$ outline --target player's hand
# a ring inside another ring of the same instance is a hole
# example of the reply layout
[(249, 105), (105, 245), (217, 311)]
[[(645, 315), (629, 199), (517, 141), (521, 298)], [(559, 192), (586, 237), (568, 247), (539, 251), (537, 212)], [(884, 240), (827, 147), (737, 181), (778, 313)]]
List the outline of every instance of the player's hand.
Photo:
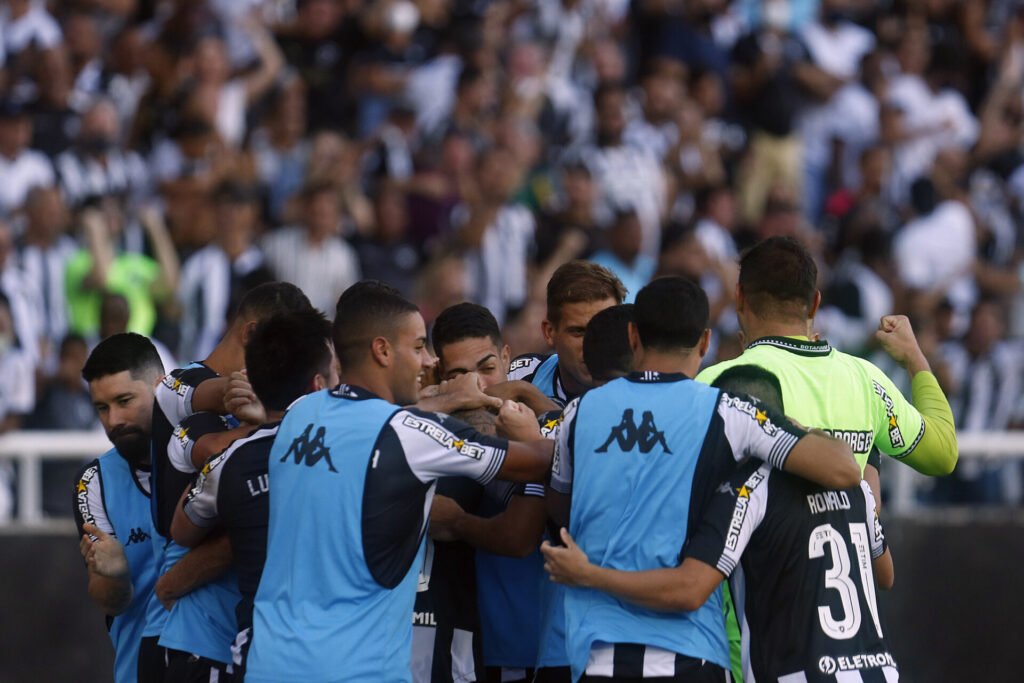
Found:
[(546, 539), (541, 545), (541, 550), (546, 560), (544, 568), (550, 575), (550, 581), (569, 586), (585, 586), (589, 569), (593, 567), (584, 552), (580, 549), (566, 529), (562, 527), (560, 531), (561, 538), (566, 547), (555, 547)]
[(545, 395), (539, 388), (528, 382), (521, 380), (513, 380), (496, 383), (483, 390), (489, 395), (505, 400), (519, 401), (527, 405), (538, 415), (545, 412), (560, 409), (559, 405)]
[(469, 372), (452, 379), (441, 382), (438, 397), (443, 403), (445, 408), (442, 412), (450, 413), (459, 410), (471, 410), (479, 408), (498, 409), (503, 405), (501, 399), (485, 394), (482, 389), (482, 382), (480, 376), (474, 372)]
[(930, 367), (917, 341), (909, 320), (906, 315), (888, 315), (882, 317), (875, 337), (887, 354), (911, 373), (923, 370), (928, 371)]
[[(421, 393), (421, 397), (434, 396), (439, 392), (441, 380), (439, 364), (439, 358), (435, 358), (430, 367), (422, 373), (420, 379)], [(423, 392), (432, 392), (433, 393), (425, 393)]]
[(498, 435), (504, 438), (520, 441), (540, 440), (542, 437), (536, 415), (526, 404), (513, 401), (504, 401), (501, 405), (495, 425)]
[(262, 424), (267, 421), (265, 409), (255, 394), (248, 380), (246, 370), (233, 372), (230, 377), (229, 387), (224, 396), (224, 407), (227, 413), (234, 416), (238, 421), (256, 425)]
[(169, 576), (170, 572), (166, 572), (159, 577), (155, 584), (154, 589), (155, 594), (163, 607), (169, 612), (172, 608), (179, 596), (171, 589), (172, 580)]
[(455, 527), (459, 519), (465, 512), (455, 500), (442, 495), (434, 495), (430, 515), (430, 525), (428, 531), (430, 537), (436, 541), (449, 542), (459, 540)]
[(107, 578), (120, 579), (127, 578), (130, 574), (128, 561), (123, 547), (117, 539), (101, 530), (93, 524), (87, 523), (83, 525), (84, 533), (80, 545), (84, 558), (89, 569), (93, 573)]

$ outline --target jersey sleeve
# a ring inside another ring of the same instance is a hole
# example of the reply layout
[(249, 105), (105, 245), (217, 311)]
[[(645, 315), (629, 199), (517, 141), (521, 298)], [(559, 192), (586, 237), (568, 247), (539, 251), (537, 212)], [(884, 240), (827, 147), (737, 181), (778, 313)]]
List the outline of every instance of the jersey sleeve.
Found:
[(516, 358), (511, 362), (507, 378), (509, 380), (521, 380), (531, 382), (541, 364), (547, 359), (547, 356), (538, 354), (525, 354)]
[(106, 511), (103, 489), (102, 477), (98, 460), (93, 460), (84, 466), (77, 476), (75, 483), (73, 506), (74, 517), (79, 536), (83, 534), (83, 525), (88, 522), (106, 533), (116, 535)]
[(882, 555), (887, 548), (887, 543), (884, 536), (884, 532), (877, 513), (875, 500), (869, 485), (866, 481), (861, 480), (860, 487), (865, 499), (866, 519), (868, 528), (872, 530), (870, 541), (871, 558), (876, 559)]
[(874, 444), (881, 452), (893, 457), (902, 458), (911, 453), (917, 446), (924, 433), (924, 421), (922, 416), (912, 403), (906, 399), (891, 380), (877, 368), (870, 366), (872, 397), (872, 414), (875, 427), (875, 439)]
[(224, 431), (231, 427), (225, 417), (214, 413), (203, 411), (189, 416), (176, 426), (167, 446), (168, 459), (174, 468), (183, 473), (192, 473), (197, 470), (192, 460), (192, 452), (195, 444), (202, 436), (212, 433)]
[(155, 397), (158, 405), (169, 423), (173, 425), (177, 425), (194, 413), (192, 401), (196, 388), (204, 381), (218, 377), (215, 372), (203, 366), (173, 370), (164, 377), (155, 389)]
[(790, 452), (806, 431), (797, 427), (783, 415), (769, 408), (756, 399), (745, 395), (721, 392), (716, 410), (722, 421), (726, 439), (736, 462), (748, 456), (764, 461), (778, 469), (783, 469)]
[(445, 476), (461, 476), (471, 478), (481, 484), (488, 484), (502, 467), (508, 450), (508, 440), (483, 435), (460, 421), (445, 415), (412, 409), (397, 411), (387, 424), (397, 437), (411, 471), (420, 480), (426, 482)]
[(723, 575), (729, 576), (737, 565), (754, 532), (764, 520), (768, 502), (768, 483), (772, 470), (771, 466), (757, 461), (750, 461), (739, 469), (733, 477), (719, 488), (711, 499), (697, 528), (684, 549), (683, 557), (692, 557), (718, 569)]
[(574, 444), (574, 435), (575, 425), (580, 399), (579, 397), (568, 404), (562, 414), (561, 421), (557, 426), (553, 435), (555, 445), (552, 459), (551, 488), (566, 495), (572, 493), (573, 470), (574, 464), (572, 451)]
[(218, 499), (222, 478), (230, 460), (232, 448), (211, 458), (197, 474), (192, 487), (189, 491), (183, 503), (184, 513), (193, 524), (199, 527), (209, 527), (219, 523)]

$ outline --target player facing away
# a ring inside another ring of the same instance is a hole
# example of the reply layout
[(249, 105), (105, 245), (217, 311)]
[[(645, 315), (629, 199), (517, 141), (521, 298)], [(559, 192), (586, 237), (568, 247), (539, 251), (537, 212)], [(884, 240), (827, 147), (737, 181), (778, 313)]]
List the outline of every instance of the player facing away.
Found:
[(107, 616), (108, 631), (115, 649), (114, 678), (116, 683), (153, 680), (139, 673), (149, 670), (148, 661), (156, 658), (156, 636), (144, 638), (148, 602), (155, 600), (153, 590), (157, 575), (153, 525), (150, 513), (150, 460), (149, 445), (154, 387), (164, 372), (158, 353), (149, 340), (139, 334), (123, 333), (114, 335), (99, 343), (89, 356), (82, 371), (101, 422), (114, 447), (102, 456), (86, 465), (76, 479), (73, 507), (82, 553), (89, 575), (88, 594)]
[[(280, 427), (269, 457), (270, 505), (267, 558), (255, 600), (252, 641), (245, 679), (251, 683), (287, 680), (320, 681), (411, 681), (410, 664), (413, 604), (422, 557), (427, 519), (436, 480), (445, 476), (464, 476), (485, 484), (496, 478), (528, 482), (543, 479), (550, 467), (551, 443), (544, 440), (528, 443), (483, 436), (462, 423), (442, 415), (399, 407), (417, 401), (421, 375), (431, 367), (424, 322), (417, 308), (389, 286), (376, 281), (364, 281), (350, 287), (338, 300), (333, 337), (341, 368), (341, 383), (337, 388), (303, 397), (290, 408)], [(499, 411), (499, 425), (537, 419), (527, 408), (507, 401)]]
[[(718, 484), (734, 472), (736, 462), (749, 455), (780, 469), (804, 474), (824, 484), (846, 488), (860, 481), (859, 470), (848, 445), (821, 432), (807, 432), (790, 423), (782, 414), (760, 407), (742, 394), (729, 394), (691, 380), (709, 343), (707, 298), (698, 286), (680, 278), (663, 278), (649, 284), (637, 294), (629, 330), (637, 372), (595, 388), (567, 406), (557, 432), (548, 502), (553, 521), (569, 528), (584, 552), (608, 567), (631, 570), (676, 567), (681, 552)], [(567, 654), (573, 680), (630, 680), (653, 677), (681, 681), (726, 681), (729, 658), (719, 590), (696, 612), (667, 614), (629, 605), (603, 593), (571, 587), (564, 591)]]
[[(927, 475), (944, 475), (953, 471), (958, 455), (953, 415), (905, 316), (885, 316), (875, 336), (885, 350), (908, 371), (912, 384), (913, 402), (908, 402), (882, 370), (867, 361), (835, 350), (826, 340), (811, 340), (813, 322), (821, 298), (817, 288), (817, 268), (806, 248), (793, 238), (772, 237), (756, 245), (741, 257), (736, 309), (746, 348), (738, 358), (713, 365), (700, 373), (696, 379), (710, 384), (723, 370), (738, 364), (756, 364), (774, 373), (780, 380), (788, 412), (801, 423), (824, 430), (849, 442), (863, 471), (873, 448), (905, 463)], [(866, 478), (877, 480), (877, 471)], [(879, 492), (876, 482), (872, 484), (876, 496)]]
[(251, 333), (244, 352), (248, 378), (265, 413), (266, 423), (250, 428), (249, 434), (232, 442), (223, 452), (213, 455), (202, 468), (176, 510), (171, 530), (175, 542), (186, 547), (194, 547), (215, 530), (224, 529), (230, 541), (232, 560), (242, 597), (236, 608), (238, 634), (232, 650), (235, 680), (243, 679), (245, 658), (251, 638), (253, 602), (266, 557), (269, 498), (268, 457), (281, 420), (289, 406), (301, 396), (336, 385), (338, 379), (331, 335), (331, 325), (317, 309), (279, 314), (259, 323)]
[[(895, 683), (899, 675), (882, 630), (876, 598), (876, 583), (885, 590), (893, 584), (893, 567), (868, 483), (842, 490), (831, 490), (753, 460), (743, 463), (729, 481), (718, 488), (685, 550), (683, 562), (679, 567), (641, 571), (620, 571), (591, 564), (569, 534), (562, 530), (566, 548), (543, 547), (553, 581), (605, 592), (649, 610), (698, 610), (728, 576), (743, 628), (742, 657), (745, 681), (791, 683)], [(739, 365), (724, 371), (715, 383), (724, 391), (758, 396), (757, 406), (782, 410), (782, 391), (777, 378), (759, 366)]]

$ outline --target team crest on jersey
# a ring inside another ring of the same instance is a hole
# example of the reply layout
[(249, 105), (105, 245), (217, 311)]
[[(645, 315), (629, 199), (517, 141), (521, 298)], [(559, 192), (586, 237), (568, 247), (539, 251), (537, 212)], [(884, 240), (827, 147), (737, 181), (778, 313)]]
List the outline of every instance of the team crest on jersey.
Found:
[(643, 454), (649, 454), (654, 447), (660, 444), (665, 454), (673, 454), (666, 441), (663, 431), (658, 430), (655, 424), (652, 411), (643, 411), (640, 427), (635, 424), (633, 409), (625, 409), (623, 413), (619, 424), (612, 426), (608, 438), (595, 452), (605, 453), (612, 444), (616, 443), (621, 451), (629, 452), (636, 448)]
[(888, 418), (888, 432), (891, 444), (893, 448), (903, 448), (905, 444), (894, 409), (894, 403), (885, 390), (877, 381), (873, 381), (874, 391), (884, 403), (886, 414)]
[(729, 527), (725, 545), (728, 550), (735, 550), (739, 542), (745, 517), (749, 508), (751, 494), (764, 479), (765, 475), (759, 469), (751, 474), (741, 487), (735, 489), (737, 497)]
[(417, 430), (428, 436), (445, 448), (452, 449), (467, 457), (480, 460), (485, 452), (485, 448), (462, 439), (457, 439), (454, 434), (432, 422), (420, 419), (411, 414), (404, 416), (403, 425)]
[(768, 416), (766, 412), (760, 405), (733, 395), (726, 394), (724, 400), (724, 405), (731, 407), (747, 415), (756, 422), (761, 429), (769, 436), (775, 436), (779, 430), (778, 426), (774, 424)]
[(94, 465), (86, 469), (83, 473), (76, 487), (76, 504), (84, 523), (94, 524), (95, 520), (89, 508), (88, 499), (88, 487), (92, 480), (97, 475), (99, 470), (98, 466)]

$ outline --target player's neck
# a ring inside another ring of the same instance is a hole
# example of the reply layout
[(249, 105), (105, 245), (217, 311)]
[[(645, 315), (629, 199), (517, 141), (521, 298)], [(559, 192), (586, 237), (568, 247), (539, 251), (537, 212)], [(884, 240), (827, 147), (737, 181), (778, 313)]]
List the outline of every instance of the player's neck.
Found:
[(767, 337), (810, 337), (813, 319), (808, 319), (801, 321), (786, 321), (753, 319), (746, 321), (743, 330), (746, 345), (760, 339)]
[(244, 348), (234, 336), (229, 336), (221, 341), (203, 362), (209, 368), (221, 376), (227, 377), (232, 373), (243, 369), (245, 365)]
[(568, 372), (564, 372), (560, 366), (558, 369), (559, 377), (563, 389), (568, 396), (578, 396), (582, 394), (592, 387), (589, 385), (585, 385), (575, 379)]
[(362, 388), (391, 403), (396, 403), (394, 396), (388, 383), (385, 377), (379, 376), (372, 372), (367, 372), (361, 369), (354, 369), (347, 372), (342, 372), (339, 377), (341, 384), (354, 386)]
[(701, 356), (695, 348), (686, 353), (664, 351), (653, 349), (644, 349), (642, 358), (635, 369), (639, 372), (657, 372), (661, 374), (677, 374), (681, 373), (691, 378), (695, 377), (700, 367)]

